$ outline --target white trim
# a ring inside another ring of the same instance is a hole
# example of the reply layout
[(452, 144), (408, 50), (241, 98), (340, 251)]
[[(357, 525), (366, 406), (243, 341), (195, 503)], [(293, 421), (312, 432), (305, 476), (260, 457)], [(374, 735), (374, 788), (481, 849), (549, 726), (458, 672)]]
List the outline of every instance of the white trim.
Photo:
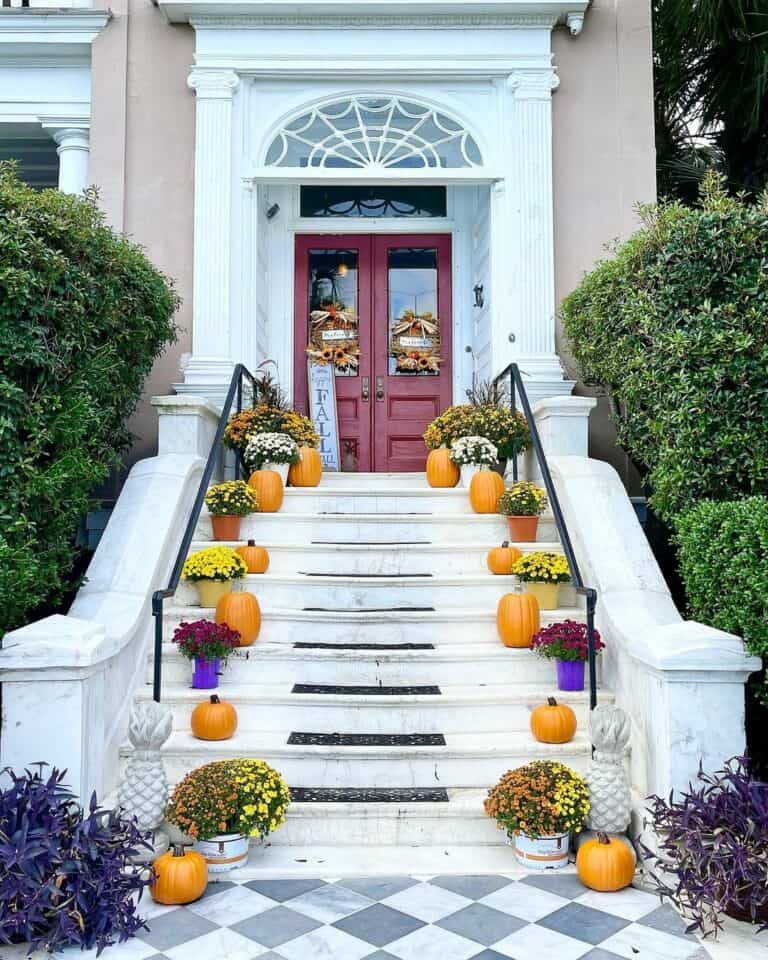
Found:
[(454, 183), (474, 184), (495, 182), (504, 176), (501, 172), (488, 170), (482, 167), (437, 169), (412, 169), (371, 167), (349, 169), (269, 167), (247, 167), (243, 180), (247, 182), (282, 183), (322, 183), (328, 185), (340, 185), (351, 183), (366, 185), (377, 185), (385, 181), (396, 181), (402, 184), (418, 185), (428, 183), (443, 185)]

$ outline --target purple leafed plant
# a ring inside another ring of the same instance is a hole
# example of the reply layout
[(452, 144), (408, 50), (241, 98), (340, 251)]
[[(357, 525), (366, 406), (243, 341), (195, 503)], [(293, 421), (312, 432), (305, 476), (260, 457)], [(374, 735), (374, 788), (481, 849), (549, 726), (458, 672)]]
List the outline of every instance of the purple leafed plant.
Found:
[(0, 772), (0, 943), (29, 943), (31, 948), (52, 951), (74, 944), (84, 949), (97, 948), (97, 954), (112, 943), (125, 941), (146, 925), (135, 909), (140, 894), (149, 881), (149, 871), (135, 868), (130, 861), (143, 848), (152, 849), (133, 821), (99, 808), (94, 792), (86, 813), (63, 781), (65, 773), (38, 763), (34, 772), (29, 770), (19, 777), (8, 768)]
[[(538, 631), (533, 637), (531, 643), (532, 648), (541, 656), (547, 658), (554, 658), (565, 661), (586, 661), (588, 657), (588, 637), (587, 628), (585, 624), (568, 619), (564, 621), (555, 623)], [(605, 648), (601, 641), (599, 632), (595, 629), (595, 652), (598, 653)]]
[(231, 654), (239, 648), (240, 633), (232, 629), (225, 623), (216, 623), (209, 620), (202, 619), (192, 622), (182, 622), (174, 632), (173, 641), (178, 647), (180, 653), (189, 660), (202, 659), (211, 661), (217, 658), (224, 664)]
[(760, 924), (762, 929), (768, 928), (768, 785), (750, 779), (747, 758), (736, 757), (726, 762), (724, 769), (709, 775), (700, 768), (697, 778), (699, 785), (691, 785), (676, 798), (671, 795), (668, 801), (656, 796), (649, 798), (652, 825), (659, 839), (658, 853), (641, 843), (642, 854), (650, 866), (649, 875), (659, 894), (693, 920), (688, 931), (699, 929), (707, 936), (722, 928), (722, 914)]

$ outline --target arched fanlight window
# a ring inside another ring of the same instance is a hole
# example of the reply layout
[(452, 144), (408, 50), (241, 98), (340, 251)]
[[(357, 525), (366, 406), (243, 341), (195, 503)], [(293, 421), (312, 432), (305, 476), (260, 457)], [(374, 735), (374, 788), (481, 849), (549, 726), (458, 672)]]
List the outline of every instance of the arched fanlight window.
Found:
[(479, 166), (483, 163), (480, 151), (471, 134), (456, 120), (430, 106), (396, 96), (353, 96), (311, 108), (285, 124), (271, 143), (266, 156), (266, 166), (324, 168), (450, 168)]

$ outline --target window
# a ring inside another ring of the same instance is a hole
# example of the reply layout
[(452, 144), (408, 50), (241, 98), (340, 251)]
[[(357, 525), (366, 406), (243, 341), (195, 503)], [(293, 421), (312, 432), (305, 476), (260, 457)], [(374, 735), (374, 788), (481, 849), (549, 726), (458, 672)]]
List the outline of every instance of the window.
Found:
[(440, 186), (403, 186), (395, 185), (365, 186), (345, 185), (341, 186), (302, 186), (300, 192), (300, 212), (302, 217), (375, 217), (392, 218), (415, 217), (445, 217), (447, 213), (446, 187)]
[(375, 167), (407, 169), (474, 167), (482, 163), (480, 151), (470, 133), (456, 120), (430, 106), (397, 97), (358, 96), (346, 98), (310, 109), (288, 122), (276, 136), (268, 150), (266, 160), (267, 166), (319, 168), (358, 168)]

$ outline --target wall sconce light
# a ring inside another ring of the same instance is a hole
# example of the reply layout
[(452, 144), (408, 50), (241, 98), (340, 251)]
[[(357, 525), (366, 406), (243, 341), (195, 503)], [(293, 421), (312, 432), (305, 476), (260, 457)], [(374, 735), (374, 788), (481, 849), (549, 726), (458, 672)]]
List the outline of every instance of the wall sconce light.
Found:
[(484, 305), (484, 287), (482, 283), (478, 283), (473, 287), (474, 297), (474, 306), (477, 308), (482, 308)]
[(280, 207), (278, 203), (274, 203), (270, 206), (269, 206), (266, 212), (266, 217), (269, 222), (274, 219), (280, 211)]

